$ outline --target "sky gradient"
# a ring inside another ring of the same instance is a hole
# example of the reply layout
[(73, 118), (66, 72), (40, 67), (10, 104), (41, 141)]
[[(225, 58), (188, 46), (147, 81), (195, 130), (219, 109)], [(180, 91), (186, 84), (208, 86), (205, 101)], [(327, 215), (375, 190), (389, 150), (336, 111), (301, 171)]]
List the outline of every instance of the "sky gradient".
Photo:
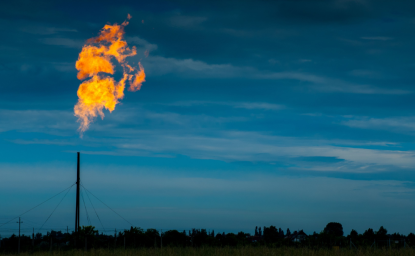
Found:
[[(413, 46), (415, 42), (415, 3), (411, 1), (354, 0), (276, 1), (208, 1), (67, 1), (3, 1), (0, 5), (0, 50), (0, 224), (75, 183), (76, 152), (80, 150), (83, 185), (135, 225), (143, 228), (178, 229), (203, 228), (229, 232), (242, 231), (253, 233), (255, 226), (274, 226), (292, 230), (304, 229), (305, 233), (320, 232), (330, 221), (341, 222), (347, 234), (352, 228), (361, 233), (368, 228), (378, 229), (382, 224), (390, 232), (415, 232), (413, 221), (415, 188), (415, 131), (414, 98), (415, 66)], [(105, 119), (96, 119), (81, 139), (77, 130), (79, 125), (73, 111), (80, 82), (76, 77), (75, 61), (86, 40), (97, 35), (105, 24), (122, 23), (131, 14), (130, 24), (125, 28), (127, 43), (137, 46), (138, 54), (128, 60), (131, 64), (141, 61), (146, 73), (146, 81), (139, 92), (128, 92), (112, 113), (105, 111)], [(75, 196), (73, 188), (45, 226), (56, 229), (73, 228)], [(55, 199), (23, 216), (24, 229), (39, 228), (61, 199)], [(127, 229), (130, 225), (91, 198), (106, 229)], [(85, 198), (91, 223), (101, 230), (91, 203)], [(16, 231), (17, 223), (0, 227), (0, 235), (8, 235)], [(81, 208), (81, 224), (88, 224), (85, 211)]]

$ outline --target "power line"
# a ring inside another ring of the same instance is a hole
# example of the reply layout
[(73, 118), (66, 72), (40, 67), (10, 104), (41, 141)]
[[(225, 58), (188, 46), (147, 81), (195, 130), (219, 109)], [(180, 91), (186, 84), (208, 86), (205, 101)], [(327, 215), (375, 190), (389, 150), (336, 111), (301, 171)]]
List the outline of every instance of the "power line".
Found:
[(92, 201), (89, 196), (88, 191), (86, 191), (85, 187), (84, 190), (85, 191), (88, 198), (93, 208), (95, 213), (96, 213), (98, 219), (105, 233), (105, 229), (96, 210), (92, 202)]
[(132, 226), (134, 226), (134, 225), (123, 217), (110, 207), (97, 197), (90, 191), (81, 184), (81, 185), (84, 189), (98, 200), (108, 208), (124, 220)]
[(56, 206), (52, 212), (42, 225), (38, 230), (39, 231), (49, 219), (55, 211), (59, 206), (63, 200), (69, 192), (71, 188), (72, 188), (74, 184), (68, 189), (68, 190), (64, 196), (60, 201), (57, 206)]
[[(41, 224), (36, 222), (35, 222), (25, 219), (26, 223), (25, 223), (22, 225), (27, 226), (28, 226), (32, 227), (33, 225), (37, 226), (41, 226)], [(50, 226), (51, 225), (46, 225), (48, 224), (44, 225), (44, 227), (49, 228)], [(30, 224), (27, 223), (28, 221)]]
[(81, 197), (83, 201), (87, 217), (87, 220), (90, 226), (92, 226), (89, 216), (86, 206), (85, 201), (81, 190)]
[(74, 182), (74, 184), (55, 195), (41, 203), (37, 205), (23, 213), (1, 225), (0, 226), (0, 227), (4, 226), (4, 225), (9, 223), (14, 220), (30, 211), (45, 203), (50, 200), (62, 193), (71, 188), (76, 184)]

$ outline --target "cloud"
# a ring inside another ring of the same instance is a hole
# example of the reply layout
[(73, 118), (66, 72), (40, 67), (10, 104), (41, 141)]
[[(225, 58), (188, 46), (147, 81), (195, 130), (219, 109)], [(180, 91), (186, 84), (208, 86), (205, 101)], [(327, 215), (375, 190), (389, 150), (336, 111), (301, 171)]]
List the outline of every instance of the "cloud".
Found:
[(332, 166), (322, 169), (314, 168), (315, 171), (366, 172), (365, 168), (359, 168), (366, 165), (373, 166), (397, 166), (401, 168), (415, 168), (415, 153), (411, 151), (378, 150), (348, 147), (341, 147), (326, 145), (314, 145), (309, 142), (304, 141), (303, 145), (294, 146), (298, 139), (293, 139), (275, 136), (267, 136), (252, 132), (228, 132), (219, 137), (189, 136), (180, 136), (170, 135), (157, 138), (152, 136), (151, 143), (143, 143), (141, 138), (139, 143), (128, 141), (120, 142), (116, 144), (119, 149), (126, 150), (142, 150), (157, 153), (183, 154), (198, 159), (213, 159), (227, 161), (251, 161), (256, 162), (289, 161), (286, 159), (301, 157), (332, 157), (345, 160), (341, 165), (345, 167)]
[(14, 139), (16, 140), (11, 140), (9, 141), (16, 144), (29, 145), (33, 144), (52, 145), (57, 145), (61, 146), (68, 145), (77, 145), (78, 143), (79, 142), (65, 140), (59, 139), (61, 140), (56, 139), (52, 140), (46, 139), (39, 140), (39, 139), (28, 140), (18, 139)]
[[(324, 227), (331, 215), (336, 214), (336, 220), (342, 223), (345, 229), (357, 226), (356, 219), (363, 219), (364, 225), (375, 226), (396, 224), (396, 220), (384, 224), (382, 218), (413, 208), (412, 200), (414, 192), (413, 182), (364, 180), (352, 180), (322, 177), (279, 176), (274, 174), (248, 174), (241, 172), (224, 174), (218, 177), (209, 173), (173, 173), (165, 168), (150, 168), (144, 167), (91, 164), (83, 163), (82, 168), (82, 185), (130, 222), (143, 228), (186, 229), (203, 224), (202, 228), (209, 228), (217, 230), (234, 228), (236, 232), (243, 230), (250, 233), (256, 225), (267, 225), (274, 223), (276, 217), (285, 220), (283, 228), (297, 229), (302, 228), (309, 234)], [(0, 182), (0, 189), (7, 197), (2, 198), (3, 206), (11, 210), (5, 216), (12, 218), (27, 210), (27, 206), (33, 206), (74, 183), (75, 177), (76, 163), (56, 163), (54, 164), (0, 164), (2, 175)], [(56, 212), (59, 216), (52, 217), (48, 222), (50, 227), (66, 229), (66, 225), (71, 225), (74, 193), (74, 186)], [(91, 199), (106, 229), (123, 229), (127, 224), (92, 196)], [(24, 215), (31, 225), (40, 226), (44, 221), (45, 215), (51, 212), (62, 197), (58, 196), (46, 204)], [(95, 215), (90, 215), (92, 225), (101, 227)], [(373, 211), (379, 212), (380, 219), (373, 219)], [(406, 224), (411, 215), (402, 214)], [(87, 210), (93, 209), (85, 197)], [(10, 192), (24, 193), (25, 197), (19, 197), (19, 193)]]
[(209, 64), (205, 62), (191, 59), (185, 59), (167, 58), (160, 56), (151, 56), (151, 55), (142, 62), (144, 66), (149, 75), (157, 76), (160, 75), (172, 74), (184, 77), (195, 77), (202, 78), (206, 77), (215, 78), (230, 78), (241, 77), (245, 76), (244, 73), (251, 73), (256, 70), (251, 67), (236, 67), (230, 64)]
[[(297, 81), (311, 83), (300, 85), (319, 92), (329, 93), (382, 94), (393, 94), (398, 95), (412, 93), (408, 90), (397, 88), (381, 88), (375, 84), (362, 84), (336, 78), (319, 75), (320, 71), (314, 72), (310, 71), (306, 72), (290, 71), (273, 72), (268, 70), (261, 69), (260, 66), (253, 62), (247, 66), (234, 64), (228, 58), (228, 62), (218, 61), (216, 65), (215, 60), (211, 58), (209, 62), (193, 58), (166, 57), (157, 52), (159, 46), (146, 40), (141, 36), (131, 36), (126, 38), (130, 45), (139, 45), (139, 54), (134, 60), (139, 61), (141, 58), (148, 77), (159, 77), (165, 75), (173, 75), (182, 78), (196, 78), (200, 79), (207, 78), (217, 79), (234, 78), (239, 78), (257, 80), (278, 80), (287, 79)], [(60, 34), (67, 33), (73, 34), (78, 29), (66, 28), (64, 27), (60, 28), (41, 24), (35, 26), (50, 28), (45, 30), (46, 35), (61, 33), (55, 37), (38, 37), (35, 39), (46, 47), (51, 45), (74, 49), (80, 49), (87, 38), (81, 39), (70, 37)], [(198, 16), (191, 16), (182, 15), (175, 18), (187, 20), (191, 25), (190, 19), (197, 23), (201, 23), (205, 19)], [(270, 64), (283, 63), (282, 61), (267, 57)], [(58, 67), (57, 70), (62, 71), (66, 70), (73, 72), (73, 68), (63, 67)], [(146, 50), (152, 52), (148, 58), (143, 58)], [(38, 63), (34, 64), (23, 61), (24, 65), (30, 65), (39, 66)], [(307, 62), (310, 60), (305, 58), (299, 62)], [(61, 63), (69, 63), (70, 67), (69, 61), (61, 61)], [(53, 60), (53, 64), (60, 61)], [(347, 6), (354, 3), (346, 3)], [(29, 56), (25, 52), (24, 56)], [(43, 63), (43, 66), (48, 64)]]
[[(175, 225), (204, 223), (220, 219), (239, 228), (235, 219), (246, 225), (271, 225), (277, 219), (284, 219), (286, 225), (293, 218), (291, 229), (306, 227), (309, 221), (318, 232), (334, 215), (346, 226), (376, 225), (393, 214), (403, 227), (409, 220), (400, 217), (407, 214), (413, 195), (413, 183), (386, 181), (354, 181), (349, 179), (392, 179), (411, 180), (415, 164), (411, 143), (399, 143), (403, 137), (411, 141), (415, 122), (412, 117), (399, 117), (411, 109), (411, 59), (407, 53), (411, 51), (411, 35), (407, 33), (413, 19), (413, 4), (349, 0), (233, 2), (202, 1), (195, 5), (173, 2), (162, 6), (156, 2), (138, 9), (128, 3), (119, 8), (100, 3), (102, 12), (112, 11), (113, 17), (103, 18), (81, 9), (75, 12), (65, 4), (43, 6), (32, 2), (22, 5), (2, 3), (3, 34), (7, 35), (1, 43), (3, 87), (0, 132), (5, 146), (3, 150), (4, 161), (41, 161), (28, 158), (19, 159), (8, 156), (30, 154), (46, 150), (54, 159), (80, 148), (85, 153), (99, 155), (89, 158), (120, 162), (118, 166), (85, 165), (85, 180), (124, 212), (131, 206), (130, 216), (155, 222), (137, 221), (146, 225), (165, 225), (159, 221), (170, 217)], [(76, 137), (77, 122), (72, 112), (77, 86), (74, 63), (84, 41), (97, 33), (107, 21), (120, 23), (128, 10), (136, 11), (127, 31), (129, 45), (137, 45), (139, 53), (135, 61), (142, 60), (149, 79), (141, 93), (126, 99), (106, 120), (97, 120), (83, 141)], [(47, 187), (62, 188), (64, 178), (72, 182), (76, 166), (64, 163), (48, 166), (32, 164), (8, 166), (1, 164), (2, 176), (0, 187), (5, 191), (27, 191), (32, 203), (34, 194), (45, 192)], [(6, 204), (16, 202), (22, 207), (29, 204), (18, 200), (18, 193), (2, 193)], [(353, 45), (338, 41), (339, 36), (355, 38)], [(156, 165), (168, 162), (164, 167), (145, 168), (147, 159)], [(110, 199), (114, 191), (124, 200)], [(298, 114), (303, 112), (322, 113), (318, 116)], [(369, 56), (369, 49), (383, 54)], [(144, 50), (151, 51), (147, 59), (143, 57)], [(141, 166), (123, 167), (127, 162)], [(325, 178), (321, 176), (336, 176), (344, 179)], [(236, 198), (244, 198), (245, 202), (238, 204)], [(106, 155), (147, 157), (110, 157)], [(6, 108), (29, 109), (33, 110), (10, 110)], [(309, 59), (314, 63), (300, 63)], [(378, 116), (392, 115), (386, 119)], [(246, 166), (253, 166), (247, 173)], [(187, 174), (179, 173), (187, 168)], [(380, 213), (374, 219), (373, 212)], [(374, 115), (365, 117), (351, 115)], [(35, 108), (54, 109), (49, 111)]]
[(185, 107), (198, 106), (219, 105), (242, 109), (249, 109), (270, 110), (278, 110), (285, 109), (286, 107), (282, 105), (274, 104), (263, 102), (223, 102), (203, 101), (180, 101), (182, 102), (178, 102), (168, 103), (168, 105), (173, 106), (181, 106)]
[(368, 40), (382, 41), (386, 41), (393, 40), (393, 38), (389, 37), (375, 36), (377, 37), (361, 37), (361, 39)]
[(258, 75), (259, 78), (266, 79), (277, 79), (275, 80), (288, 79), (297, 80), (305, 82), (309, 82), (314, 84), (313, 88), (318, 91), (325, 92), (341, 92), (345, 93), (368, 94), (394, 94), (398, 95), (403, 94), (408, 94), (412, 92), (406, 90), (396, 89), (380, 88), (375, 86), (362, 84), (357, 84), (351, 83), (338, 79), (334, 79), (316, 75), (312, 74), (296, 72), (278, 72), (276, 73), (262, 74)]
[[(87, 145), (104, 148), (110, 145), (115, 149), (109, 152), (102, 150), (85, 150), (87, 154), (137, 155), (159, 157), (174, 157), (178, 155), (184, 155), (197, 159), (211, 159), (229, 162), (247, 161), (252, 162), (278, 162), (290, 164), (292, 168), (313, 171), (352, 172), (363, 173), (388, 171), (394, 168), (401, 168), (408, 169), (415, 168), (415, 151), (389, 150), (390, 144), (377, 142), (365, 144), (383, 146), (387, 149), (373, 149), (361, 148), (362, 142), (355, 144), (351, 141), (318, 140), (307, 138), (298, 138), (270, 135), (266, 132), (232, 131), (224, 131), (218, 128), (225, 124), (232, 124), (250, 121), (246, 116), (211, 116), (203, 114), (192, 115), (169, 112), (156, 112), (143, 110), (126, 110), (108, 116), (107, 120), (95, 122), (90, 132), (94, 137), (89, 137), (89, 132), (84, 140), (52, 140), (46, 139), (34, 140), (10, 139), (16, 144), (74, 145)], [(1, 132), (14, 130), (24, 132), (38, 132), (50, 134), (75, 135), (77, 126), (72, 112), (56, 111), (19, 111), (1, 110), (0, 116), (4, 121), (0, 127)], [(279, 105), (259, 103), (231, 103), (227, 106), (248, 110), (259, 109), (264, 111), (282, 109)], [(343, 160), (335, 163), (313, 164), (299, 163), (298, 157), (330, 157)], [(352, 126), (363, 125), (351, 122), (344, 125)], [(412, 129), (415, 125), (411, 123), (403, 127)], [(389, 125), (398, 126), (399, 120)], [(104, 139), (114, 137), (118, 139)], [(384, 122), (379, 124), (384, 127)]]
[(274, 72), (262, 71), (250, 66), (240, 67), (234, 66), (230, 64), (209, 64), (205, 62), (191, 59), (183, 59), (167, 58), (159, 56), (151, 56), (145, 59), (144, 64), (149, 76), (157, 76), (169, 74), (173, 74), (177, 76), (188, 77), (195, 77), (202, 78), (206, 77), (213, 78), (242, 78), (266, 80), (294, 80), (311, 83), (311, 85), (306, 85), (310, 88), (322, 92), (347, 93), (364, 94), (393, 94), (398, 95), (411, 93), (410, 91), (401, 89), (380, 88), (372, 85), (351, 83), (340, 79), (336, 79), (303, 72)]
[[(352, 194), (359, 194), (363, 190), (368, 191), (358, 197), (362, 200), (382, 200), (387, 193), (390, 197), (404, 201), (410, 202), (410, 198), (399, 198), (399, 193), (415, 193), (414, 184), (410, 182), (388, 180), (384, 181), (364, 181), (322, 177), (309, 177), (281, 176), (273, 174), (257, 173), (239, 173), (236, 179), (233, 172), (216, 177), (208, 172), (195, 174), (195, 172), (171, 173), (166, 168), (160, 167), (153, 168), (145, 167), (91, 164), (85, 163), (83, 167), (82, 182), (90, 190), (106, 194), (110, 191), (118, 191), (118, 195), (133, 193), (187, 197), (193, 197), (206, 195), (219, 196), (234, 194), (253, 194), (266, 196), (273, 195), (280, 195), (284, 191), (290, 190), (294, 187), (299, 188), (290, 194), (291, 200), (310, 200), (322, 202), (341, 200), (348, 200)], [(0, 181), (0, 189), (10, 191), (30, 191), (43, 192), (49, 190), (60, 190), (73, 184), (76, 164), (61, 163), (37, 164), (0, 164), (3, 177)], [(114, 172), (115, 167), (118, 171)]]
[(38, 40), (40, 41), (40, 42), (45, 44), (50, 45), (62, 46), (70, 48), (77, 48), (81, 49), (83, 45), (85, 42), (81, 40), (77, 40), (68, 38), (43, 38)]
[[(253, 109), (272, 110), (280, 110), (285, 108), (285, 106), (281, 105), (266, 103), (259, 103), (251, 102), (253, 103), (247, 102), (245, 103), (233, 103), (233, 106), (236, 108)], [(232, 106), (232, 103), (231, 104)]]
[(20, 31), (31, 34), (42, 35), (49, 35), (56, 34), (62, 32), (78, 32), (78, 30), (77, 29), (63, 28), (54, 27), (44, 26), (37, 24), (25, 24), (25, 26), (20, 27)]
[(411, 117), (400, 117), (382, 118), (360, 117), (353, 117), (354, 119), (347, 120), (342, 122), (342, 124), (350, 127), (366, 129), (386, 130), (400, 133), (404, 132), (413, 134), (415, 131), (415, 117), (409, 116)]
[(382, 88), (372, 85), (352, 83), (340, 79), (336, 79), (303, 72), (276, 72), (262, 71), (250, 66), (240, 67), (229, 64), (209, 64), (205, 62), (191, 59), (183, 59), (167, 58), (160, 56), (151, 56), (145, 59), (144, 64), (149, 76), (157, 76), (169, 74), (173, 74), (177, 76), (188, 77), (195, 77), (202, 78), (206, 77), (213, 78), (242, 78), (266, 80), (281, 80), (285, 79), (311, 83), (313, 85), (306, 85), (310, 88), (322, 92), (347, 93), (364, 94), (393, 94), (398, 95), (412, 93), (407, 90), (391, 88)]
[(72, 112), (65, 111), (49, 110), (12, 110), (0, 109), (0, 119), (4, 121), (0, 125), (0, 132), (12, 131), (29, 132), (39, 132), (53, 134), (57, 134), (66, 133), (67, 135), (68, 130), (73, 130), (75, 131), (77, 127), (76, 118), (74, 117)]
[(156, 44), (152, 44), (145, 40), (137, 36), (130, 37), (128, 36), (125, 38), (129, 45), (134, 46), (138, 45), (142, 48), (151, 52), (152, 51), (154, 51), (158, 49), (158, 47)]

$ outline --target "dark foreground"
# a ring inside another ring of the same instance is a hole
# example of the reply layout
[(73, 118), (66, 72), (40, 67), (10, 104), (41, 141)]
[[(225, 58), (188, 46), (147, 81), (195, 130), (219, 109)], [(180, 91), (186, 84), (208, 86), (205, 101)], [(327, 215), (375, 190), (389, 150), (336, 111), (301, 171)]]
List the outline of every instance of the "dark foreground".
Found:
[[(107, 256), (120, 255), (131, 256), (135, 255), (152, 256), (236, 256), (285, 256), (309, 256), (329, 255), (342, 256), (373, 256), (398, 256), (415, 255), (415, 249), (410, 248), (392, 249), (372, 249), (374, 248), (356, 249), (337, 248), (329, 249), (320, 249), (316, 250), (304, 248), (286, 248), (282, 247), (278, 248), (262, 247), (238, 247), (240, 248), (230, 247), (221, 248), (213, 247), (205, 247), (203, 248), (156, 248), (125, 249), (119, 249), (115, 250), (111, 249), (92, 249), (88, 251), (78, 250), (69, 250), (65, 251), (61, 250), (57, 250), (49, 252), (27, 252), (18, 254), (22, 256), (49, 256), (53, 255), (60, 256)], [(0, 253), (1, 256), (11, 255), (15, 255), (17, 254)]]

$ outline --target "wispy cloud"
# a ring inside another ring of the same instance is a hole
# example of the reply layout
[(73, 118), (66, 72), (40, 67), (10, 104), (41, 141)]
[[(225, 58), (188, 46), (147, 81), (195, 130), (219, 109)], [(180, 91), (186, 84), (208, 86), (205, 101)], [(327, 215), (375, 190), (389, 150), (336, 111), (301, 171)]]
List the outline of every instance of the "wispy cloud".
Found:
[[(399, 95), (412, 93), (411, 91), (397, 88), (385, 88), (374, 85), (351, 82), (337, 78), (333, 78), (311, 73), (294, 71), (272, 72), (259, 69), (253, 66), (236, 66), (232, 64), (219, 64), (209, 63), (195, 59), (181, 59), (149, 54), (151, 55), (143, 59), (145, 50), (150, 52), (158, 50), (158, 46), (147, 41), (137, 36), (132, 37), (127, 37), (131, 44), (139, 46), (138, 55), (132, 58), (136, 61), (142, 61), (148, 76), (154, 76), (172, 75), (181, 77), (198, 78), (214, 78), (218, 79), (223, 78), (242, 78), (262, 80), (295, 80), (308, 83), (303, 85), (317, 92), (330, 93), (378, 94), (388, 94)], [(82, 40), (60, 37), (54, 38), (44, 38), (38, 39), (42, 44), (53, 45), (71, 48), (81, 48), (84, 43)], [(358, 76), (367, 76), (367, 71), (364, 75), (362, 72), (357, 71), (352, 74)], [(299, 61), (303, 63), (312, 61), (308, 59), (300, 59)], [(272, 59), (269, 63), (274, 64), (277, 63)], [(373, 37), (377, 40), (383, 37)], [(367, 39), (371, 37), (363, 37)]]
[(31, 24), (25, 23), (27, 24), (22, 24), (19, 26), (19, 30), (26, 33), (38, 35), (49, 35), (56, 34), (62, 32), (70, 32), (74, 33), (78, 32), (78, 30), (73, 28), (57, 27), (49, 26), (41, 24)]
[(257, 69), (250, 67), (236, 67), (230, 64), (209, 64), (205, 62), (197, 60), (191, 59), (184, 59), (168, 58), (160, 56), (150, 56), (144, 60), (143, 59), (143, 64), (150, 74), (155, 75), (160, 75), (173, 74), (181, 76), (194, 77), (213, 77), (218, 78), (241, 77), (253, 72)]
[(286, 107), (282, 105), (263, 102), (224, 102), (204, 101), (180, 101), (182, 102), (178, 102), (168, 103), (168, 105), (175, 106), (185, 106), (183, 107), (198, 106), (219, 105), (233, 107), (233, 108), (248, 109), (270, 110), (281, 110), (286, 108)]
[(352, 127), (366, 129), (386, 130), (394, 132), (406, 132), (415, 133), (415, 117), (398, 117), (382, 118), (360, 117), (353, 117), (349, 120), (341, 122), (343, 124)]
[(276, 104), (264, 103), (257, 103), (253, 102), (251, 103), (245, 102), (247, 103), (235, 103), (234, 102), (233, 107), (237, 108), (252, 109), (272, 110), (280, 110), (285, 108), (285, 106)]
[[(317, 200), (323, 202), (330, 200), (346, 200), (353, 193), (359, 194), (361, 190), (368, 190), (373, 192), (362, 194), (359, 198), (366, 200), (383, 198), (385, 193), (400, 193), (404, 192), (414, 194), (415, 190), (412, 182), (392, 181), (364, 181), (322, 177), (292, 177), (261, 173), (257, 174), (241, 173), (235, 178), (232, 173), (218, 177), (214, 177), (208, 173), (200, 173), (193, 175), (188, 173), (170, 174), (162, 167), (153, 168), (130, 166), (111, 166), (96, 164), (88, 164), (84, 166), (87, 170), (83, 175), (83, 184), (94, 191), (100, 191), (106, 194), (115, 190), (122, 194), (129, 193), (159, 194), (163, 195), (191, 197), (205, 195), (228, 195), (232, 193), (254, 193), (258, 195), (282, 195), (284, 191), (290, 190), (294, 187), (298, 188), (291, 195), (298, 200)], [(50, 163), (33, 165), (17, 164), (0, 164), (3, 177), (0, 181), (0, 190), (15, 190), (44, 191), (73, 185), (75, 165), (70, 166), (66, 163)], [(47, 184), (54, 184), (54, 186), (44, 186)], [(114, 168), (120, 170), (114, 173)], [(332, 186), (337, 187), (334, 191)], [(304, 194), (305, 190), (309, 192)]]
[(76, 130), (77, 124), (76, 119), (71, 112), (67, 111), (43, 110), (8, 110), (2, 109), (0, 112), (0, 117), (3, 121), (0, 125), (0, 132), (10, 131), (14, 130), (24, 132), (39, 132), (53, 134), (67, 133), (68, 131), (73, 129)]
[(368, 40), (383, 41), (387, 41), (392, 40), (395, 38), (380, 36), (373, 36), (371, 37), (361, 37), (361, 39)]
[[(70, 145), (83, 144), (98, 147), (106, 147), (110, 145), (115, 149), (110, 152), (95, 150), (91, 150), (90, 154), (141, 155), (159, 157), (173, 157), (177, 155), (185, 155), (197, 159), (214, 159), (228, 162), (239, 161), (264, 162), (283, 162), (313, 171), (354, 172), (373, 172), (386, 171), (392, 168), (415, 168), (415, 151), (391, 150), (388, 143), (370, 143), (367, 145), (376, 145), (386, 147), (385, 149), (373, 149), (361, 148), (361, 142), (355, 145), (350, 141), (317, 140), (308, 138), (298, 138), (279, 136), (258, 132), (236, 131), (222, 131), (214, 128), (218, 125), (248, 121), (246, 117), (232, 116), (185, 115), (172, 112), (157, 112), (142, 110), (122, 113), (109, 117), (108, 123), (102, 124), (98, 121), (91, 130), (95, 136), (103, 135), (117, 138), (110, 139), (87, 137), (82, 140), (26, 140), (18, 139), (11, 142), (22, 144)], [(34, 131), (52, 134), (76, 134), (76, 123), (72, 113), (55, 111), (4, 111), (0, 112), (1, 120), (11, 120), (12, 115), (14, 122), (4, 122), (0, 127), (2, 131), (14, 130), (23, 131)], [(306, 164), (298, 164), (297, 157), (332, 157), (343, 161), (336, 163), (329, 163), (312, 167)], [(229, 106), (248, 110), (259, 109), (264, 111), (281, 109), (278, 105), (256, 104), (250, 105), (237, 103)], [(369, 120), (369, 122), (350, 122), (343, 125), (369, 127), (374, 125), (385, 126), (385, 121)], [(164, 123), (166, 129), (152, 129), (148, 126), (138, 129), (141, 123), (151, 121), (159, 124)], [(403, 124), (399, 120), (388, 123), (392, 127), (399, 127)], [(412, 122), (403, 127), (410, 130), (415, 126)], [(141, 120), (131, 126), (130, 120)], [(130, 125), (124, 126), (125, 121)]]
[(44, 44), (51, 45), (62, 46), (70, 48), (77, 48), (81, 49), (83, 44), (86, 42), (79, 40), (67, 38), (43, 38), (38, 40)]
[(280, 72), (278, 73), (262, 74), (258, 77), (265, 79), (275, 79), (279, 80), (284, 79), (289, 79), (312, 83), (312, 88), (318, 91), (327, 92), (341, 92), (346, 93), (369, 94), (407, 94), (411, 93), (410, 91), (398, 89), (381, 88), (374, 86), (370, 85), (350, 83), (342, 80), (329, 78), (321, 76), (311, 74), (296, 72)]
[(239, 67), (228, 64), (209, 64), (204, 62), (191, 59), (186, 59), (182, 60), (173, 58), (167, 58), (159, 56), (151, 56), (145, 60), (145, 64), (151, 75), (160, 75), (173, 74), (181, 76), (195, 77), (226, 78), (240, 78), (276, 80), (294, 80), (311, 83), (308, 85), (304, 85), (316, 91), (325, 92), (349, 93), (362, 94), (393, 94), (398, 95), (411, 93), (411, 91), (400, 89), (382, 88), (374, 85), (360, 84), (313, 74), (301, 72), (268, 72), (259, 70), (253, 67)]
[[(340, 147), (328, 145), (312, 145), (305, 141), (303, 145), (293, 146), (299, 139), (291, 139), (287, 138), (261, 135), (257, 133), (248, 133), (232, 133), (222, 134), (222, 137), (184, 136), (164, 136), (159, 140), (155, 138), (151, 139), (152, 145), (142, 142), (138, 143), (125, 141), (117, 144), (117, 148), (129, 150), (144, 150), (152, 152), (180, 154), (187, 155), (194, 158), (205, 159), (214, 159), (226, 161), (251, 161), (255, 162), (262, 161), (266, 162), (279, 161), (286, 161), (290, 158), (305, 157), (333, 157), (347, 161), (341, 165), (349, 165), (349, 168), (336, 168), (331, 167), (330, 171), (364, 172), (369, 171), (355, 167), (369, 165), (377, 166), (386, 165), (398, 166), (402, 168), (415, 168), (415, 152), (409, 151), (378, 150), (348, 147)], [(322, 169), (319, 171), (326, 171)]]
[[(126, 218), (140, 226), (144, 225), (160, 227), (160, 219), (171, 225), (172, 221), (162, 217), (166, 215), (174, 218), (174, 223), (182, 228), (187, 225), (200, 225), (201, 220), (204, 226), (215, 228), (218, 219), (227, 223), (220, 224), (221, 228), (232, 226), (239, 230), (246, 228), (250, 230), (255, 226), (253, 218), (260, 216), (262, 221), (272, 223), (277, 215), (281, 219), (294, 214), (298, 219), (287, 224), (292, 229), (297, 225), (301, 228), (315, 228), (310, 223), (310, 218), (320, 223), (323, 228), (328, 218), (324, 213), (328, 206), (344, 224), (357, 216), (370, 218), (374, 208), (386, 216), (392, 211), (413, 209), (412, 199), (415, 192), (412, 183), (396, 181), (354, 180), (320, 177), (293, 177), (270, 174), (252, 174), (238, 173), (237, 178), (233, 174), (216, 177), (207, 173), (195, 175), (191, 173), (181, 174), (173, 173), (160, 169), (125, 166), (84, 165), (84, 171), (82, 178), (83, 185)], [(0, 180), (0, 191), (30, 192), (30, 197), (3, 201), (3, 206), (13, 210), (9, 213), (12, 218), (25, 210), (21, 205), (33, 205), (33, 200), (40, 201), (45, 199), (44, 193), (56, 193), (73, 183), (76, 166), (61, 163), (41, 165), (0, 165), (2, 176)], [(116, 223), (117, 217), (98, 202), (95, 207), (104, 223)], [(65, 200), (59, 209), (60, 216), (68, 216), (68, 218), (59, 218), (59, 225), (67, 225), (64, 220), (69, 219), (68, 211), (72, 213), (72, 200)], [(26, 217), (33, 221), (44, 220), (44, 212), (52, 208), (49, 204), (47, 208), (37, 209), (37, 214), (29, 213)], [(235, 196), (244, 198), (243, 204), (236, 203)], [(20, 206), (10, 207), (17, 199)], [(309, 208), (310, 204), (318, 206), (319, 210)], [(208, 196), (211, 200), (199, 200)], [(73, 188), (69, 196), (74, 196)], [(281, 212), (285, 207), (289, 212)], [(291, 191), (288, 197), (286, 191)], [(118, 192), (114, 198), (114, 191)], [(194, 216), (199, 216), (195, 221)], [(86, 207), (90, 207), (88, 201)], [(266, 208), (261, 207), (266, 204)]]
[(154, 51), (158, 49), (158, 46), (155, 44), (149, 43), (148, 41), (137, 36), (129, 37), (128, 35), (126, 38), (127, 43), (128, 41), (130, 45), (132, 45), (143, 48), (146, 50), (151, 51), (149, 52)]
[(35, 139), (31, 140), (15, 139), (16, 140), (11, 140), (9, 141), (16, 144), (29, 145), (33, 144), (52, 145), (57, 145), (61, 146), (68, 145), (78, 145), (78, 142), (74, 141), (70, 141), (66, 139), (59, 139), (61, 140), (56, 139), (52, 140), (44, 139), (43, 140)]

